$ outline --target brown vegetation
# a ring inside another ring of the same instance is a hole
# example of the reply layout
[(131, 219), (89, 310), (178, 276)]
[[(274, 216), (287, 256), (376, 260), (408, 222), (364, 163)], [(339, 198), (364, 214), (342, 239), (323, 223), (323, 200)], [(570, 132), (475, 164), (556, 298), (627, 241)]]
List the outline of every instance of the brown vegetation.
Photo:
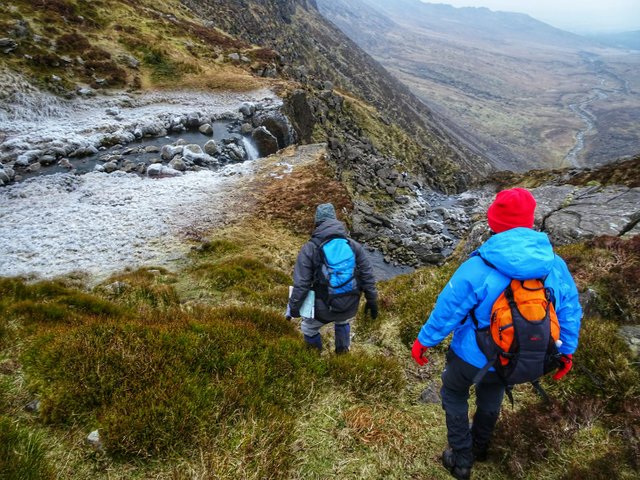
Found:
[(279, 221), (291, 227), (296, 233), (308, 233), (313, 230), (315, 210), (318, 204), (332, 202), (339, 218), (346, 219), (346, 214), (352, 210), (353, 206), (347, 190), (336, 178), (334, 170), (323, 157), (313, 163), (296, 168), (291, 174), (287, 175), (286, 181), (278, 182), (270, 182), (257, 200), (257, 210), (259, 215)]

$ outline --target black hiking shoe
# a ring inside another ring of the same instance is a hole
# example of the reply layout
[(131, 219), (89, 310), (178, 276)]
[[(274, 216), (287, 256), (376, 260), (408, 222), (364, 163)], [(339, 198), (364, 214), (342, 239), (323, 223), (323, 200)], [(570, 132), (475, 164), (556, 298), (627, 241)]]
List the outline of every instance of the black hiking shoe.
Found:
[(474, 442), (472, 447), (472, 451), (474, 456), (474, 460), (480, 462), (485, 462), (488, 458), (488, 446), (482, 446)]
[(456, 465), (455, 460), (455, 455), (452, 449), (448, 449), (443, 452), (442, 457), (442, 463), (444, 467), (448, 470), (453, 477), (459, 480), (469, 480), (471, 473), (471, 467), (460, 467)]

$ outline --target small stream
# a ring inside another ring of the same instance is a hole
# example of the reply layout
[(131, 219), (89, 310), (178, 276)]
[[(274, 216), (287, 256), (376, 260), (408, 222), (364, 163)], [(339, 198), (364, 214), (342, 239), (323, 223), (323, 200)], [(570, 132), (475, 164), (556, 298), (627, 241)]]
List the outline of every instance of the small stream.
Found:
[(585, 125), (583, 129), (579, 130), (576, 135), (575, 144), (567, 154), (565, 158), (565, 162), (574, 167), (579, 167), (578, 157), (585, 147), (585, 136), (596, 128), (596, 124), (597, 118), (592, 112), (588, 110), (588, 106), (595, 101), (606, 99), (608, 96), (604, 91), (598, 88), (594, 88), (588, 93), (588, 98), (578, 103), (570, 104), (569, 108), (582, 120)]
[[(45, 166), (37, 164), (37, 168), (29, 168), (20, 171), (18, 181), (42, 175), (61, 173), (85, 174), (95, 170), (111, 159), (118, 158), (120, 162), (127, 162), (139, 166), (143, 164), (147, 166), (160, 161), (160, 151), (164, 145), (173, 145), (179, 142), (185, 144), (199, 145), (204, 151), (204, 146), (208, 141), (213, 140), (222, 148), (226, 145), (233, 144), (241, 145), (244, 155), (243, 160), (254, 160), (261, 157), (251, 137), (240, 134), (238, 120), (222, 120), (210, 123), (214, 132), (210, 135), (206, 135), (197, 130), (186, 130), (179, 132), (172, 132), (164, 136), (156, 137), (144, 137), (123, 145), (118, 144), (108, 148), (102, 147), (98, 153), (80, 158), (72, 158), (67, 162), (56, 162), (51, 165)], [(206, 167), (212, 170), (217, 170), (222, 165), (217, 164)], [(231, 163), (227, 161), (220, 163)]]

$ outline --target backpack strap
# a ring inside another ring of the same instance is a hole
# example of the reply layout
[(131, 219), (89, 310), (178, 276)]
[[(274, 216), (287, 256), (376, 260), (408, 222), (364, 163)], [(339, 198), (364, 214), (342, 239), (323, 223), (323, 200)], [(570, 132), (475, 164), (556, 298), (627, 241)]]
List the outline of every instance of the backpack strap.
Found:
[[(479, 302), (470, 310), (469, 315), (477, 331), (479, 324), (475, 311), (478, 306), (479, 306)], [(490, 262), (483, 257), (478, 253), (476, 252), (474, 256), (478, 256), (487, 266), (495, 270), (497, 270), (497, 268)], [(464, 318), (462, 322), (466, 321), (466, 317)]]

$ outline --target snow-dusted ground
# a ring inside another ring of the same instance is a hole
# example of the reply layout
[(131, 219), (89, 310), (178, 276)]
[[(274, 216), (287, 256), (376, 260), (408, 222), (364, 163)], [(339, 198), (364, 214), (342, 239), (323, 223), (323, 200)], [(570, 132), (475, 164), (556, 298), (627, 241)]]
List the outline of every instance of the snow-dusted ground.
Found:
[(49, 278), (81, 270), (97, 280), (124, 268), (146, 265), (160, 265), (184, 255), (188, 248), (184, 235), (192, 229), (200, 231), (214, 228), (231, 208), (233, 189), (253, 169), (249, 161), (242, 164), (229, 166), (218, 172), (204, 171), (188, 173), (179, 177), (152, 179), (121, 173), (108, 174), (95, 172), (80, 176), (61, 174), (38, 177), (0, 189), (0, 276), (10, 276), (34, 274), (40, 277)]
[[(111, 174), (95, 172), (80, 176), (57, 174), (36, 177), (0, 188), (0, 276), (32, 275), (49, 278), (77, 271), (86, 272), (95, 280), (128, 267), (163, 264), (182, 257), (190, 246), (185, 240), (190, 233), (210, 231), (233, 214), (235, 186), (254, 168), (249, 162), (226, 167), (218, 172), (207, 171), (191, 172), (177, 177), (153, 179), (118, 172)], [(245, 102), (259, 102), (263, 105), (279, 106), (282, 102), (272, 91), (264, 89), (246, 93), (179, 91), (161, 91), (133, 94), (122, 92), (65, 100), (38, 90), (17, 74), (0, 70), (0, 149), (10, 167), (17, 154), (28, 150), (67, 146), (98, 146), (102, 138), (115, 132), (128, 132), (129, 138), (148, 127), (174, 125), (174, 118), (197, 114), (200, 118), (240, 117), (239, 108)]]

